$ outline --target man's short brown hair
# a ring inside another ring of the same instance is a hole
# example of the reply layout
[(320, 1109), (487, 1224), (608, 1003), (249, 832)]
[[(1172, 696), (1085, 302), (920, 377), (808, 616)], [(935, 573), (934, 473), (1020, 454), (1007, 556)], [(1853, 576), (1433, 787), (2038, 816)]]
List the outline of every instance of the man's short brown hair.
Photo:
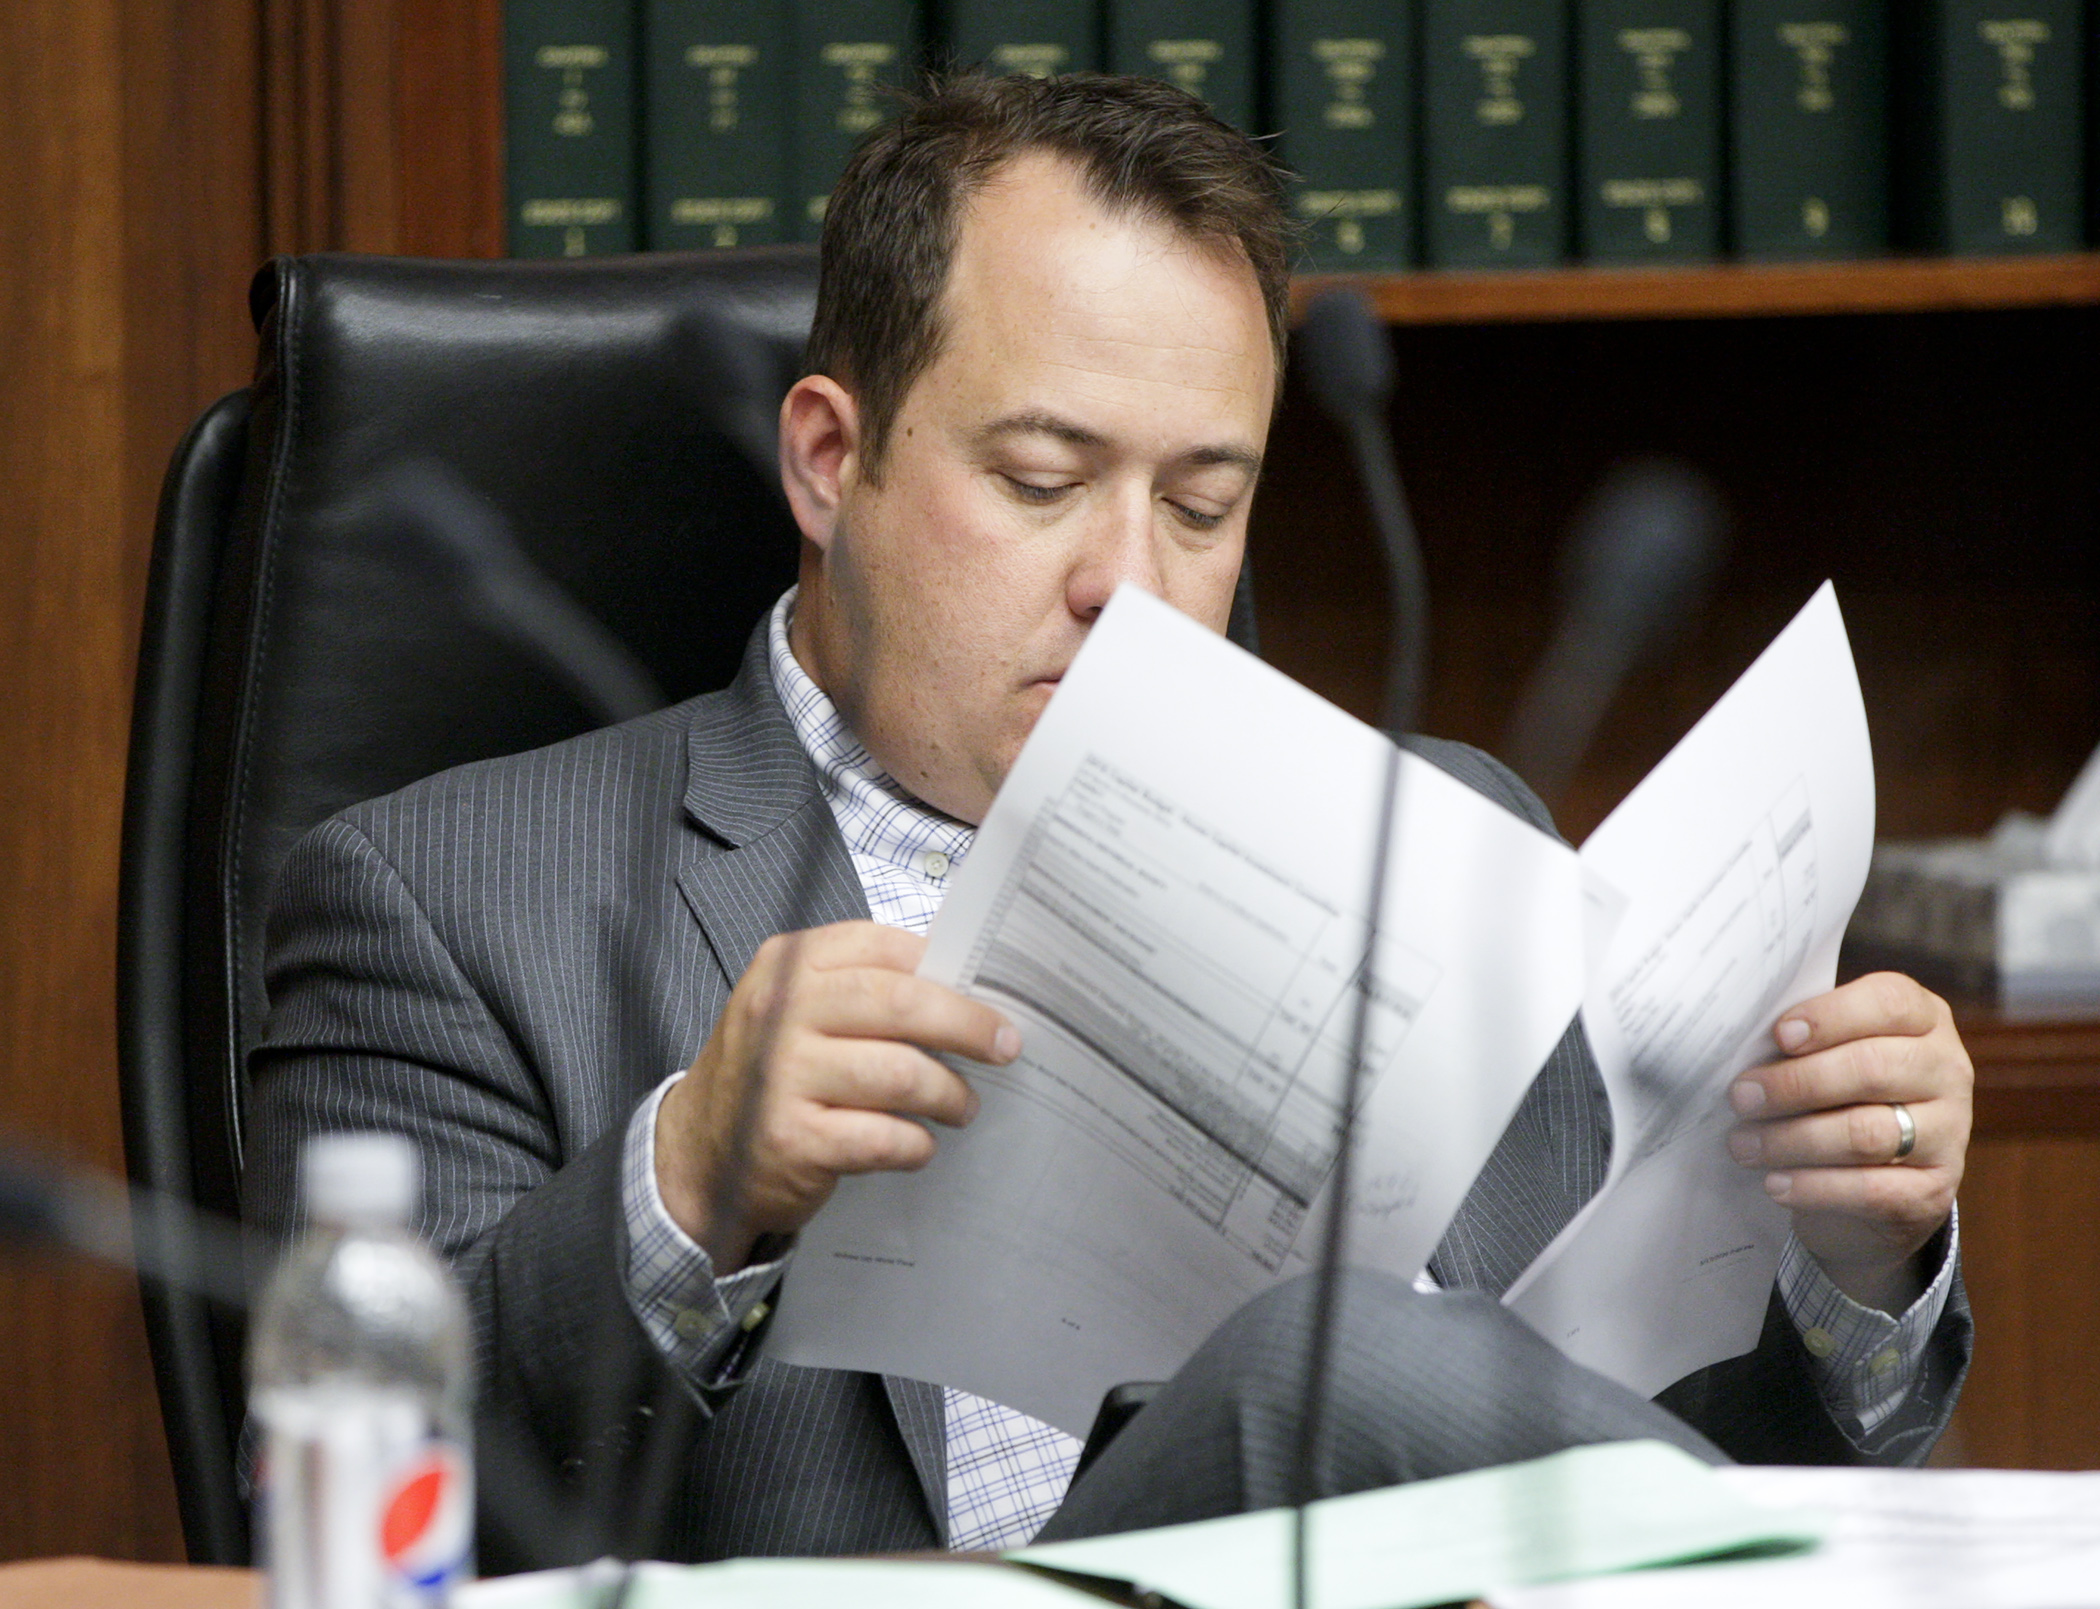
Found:
[(1199, 243), (1245, 259), (1262, 289), (1280, 379), (1288, 325), (1289, 272), (1294, 238), (1284, 201), (1282, 170), (1260, 145), (1216, 118), (1200, 100), (1162, 81), (1087, 73), (1044, 79), (966, 73), (936, 78), (855, 152), (831, 199), (822, 228), (819, 288), (804, 372), (826, 374), (855, 393), (861, 414), (864, 462), (876, 474), (891, 427), (911, 386), (937, 356), (943, 339), (939, 308), (967, 204), (1001, 168), (1023, 154), (1042, 151), (1067, 159), (1104, 209), (1158, 219)]

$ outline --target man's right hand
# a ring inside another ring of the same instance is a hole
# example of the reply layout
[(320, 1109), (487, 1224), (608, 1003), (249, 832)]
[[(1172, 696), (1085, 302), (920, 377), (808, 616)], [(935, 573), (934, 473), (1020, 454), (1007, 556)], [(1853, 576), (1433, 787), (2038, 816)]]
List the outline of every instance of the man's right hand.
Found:
[[(842, 1175), (923, 1167), (937, 1143), (917, 1118), (962, 1127), (975, 1115), (979, 1097), (932, 1051), (995, 1065), (1009, 1064), (1020, 1051), (1020, 1033), (995, 1010), (914, 975), (926, 940), (899, 929), (857, 920), (770, 939), (759, 949), (686, 1077), (671, 1088), (658, 1111), (654, 1165), (661, 1197), (674, 1220), (708, 1253), (719, 1278), (743, 1268), (759, 1235), (796, 1232), (824, 1204)], [(728, 1180), (745, 1092), (754, 1103), (739, 1180)]]

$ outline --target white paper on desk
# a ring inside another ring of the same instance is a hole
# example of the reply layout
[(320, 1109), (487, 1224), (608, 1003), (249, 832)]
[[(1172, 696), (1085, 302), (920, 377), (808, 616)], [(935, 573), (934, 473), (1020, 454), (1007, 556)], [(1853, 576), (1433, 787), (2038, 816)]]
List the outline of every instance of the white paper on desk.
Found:
[[(901, 1374), (974, 1391), (1081, 1435), (1111, 1384), (1168, 1377), (1248, 1297), (1304, 1268), (1330, 1169), (1388, 741), (1149, 595), (1124, 587), (1106, 609), (1006, 781), (935, 923), (921, 973), (998, 1005), (1022, 1028), (1024, 1052), (1007, 1070), (964, 1066), (983, 1103), (969, 1130), (941, 1132), (937, 1157), (922, 1173), (849, 1178), (803, 1234), (769, 1350), (784, 1362)], [(1352, 1203), (1351, 1260), (1411, 1278), (1423, 1265), (1512, 1112), (1579, 1005), (1583, 976), (1579, 869), (1573, 852), (1423, 760), (1406, 755), (1373, 1000)]]
[(1714, 1471), (1721, 1482), (1758, 1505), (1813, 1514), (1825, 1525), (1825, 1543), (1813, 1553), (1792, 1557), (1651, 1570), (1610, 1578), (1495, 1591), (1488, 1596), (1496, 1609), (1757, 1609), (2055, 1609), (2100, 1602), (2100, 1473), (2063, 1474), (2025, 1471), (1739, 1468)]
[(1583, 845), (1583, 869), (1625, 900), (1601, 963), (1594, 958), (1582, 1014), (1613, 1108), (1614, 1151), (1606, 1185), (1509, 1290), (1507, 1304), (1575, 1359), (1648, 1396), (1701, 1367), (1752, 1350), (1760, 1331), (1789, 1219), (1762, 1190), (1762, 1174), (1733, 1163), (1724, 1146), (1733, 1118), (1725, 1093), (1736, 1074), (1777, 1054), (1769, 1032), (1783, 1010), (1833, 986), (1839, 942), (1864, 883), (1873, 845), (1874, 783), (1866, 721), (1848, 641), (1832, 587), (1826, 583), (1754, 664)]

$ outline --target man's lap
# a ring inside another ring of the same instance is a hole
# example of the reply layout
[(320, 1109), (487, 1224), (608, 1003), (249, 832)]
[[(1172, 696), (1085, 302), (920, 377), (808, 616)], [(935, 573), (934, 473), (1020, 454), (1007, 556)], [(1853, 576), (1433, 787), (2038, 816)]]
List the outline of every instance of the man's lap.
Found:
[[(1495, 1300), (1473, 1292), (1421, 1292), (1389, 1275), (1355, 1269), (1346, 1281), (1337, 1324), (1319, 1489), (1326, 1496), (1526, 1459), (1582, 1443), (1655, 1437), (1716, 1463), (1729, 1461), (1710, 1441), (1665, 1409), (1567, 1359)], [(1308, 1275), (1257, 1297), (1226, 1322), (1083, 1474), (1041, 1535), (1049, 1541), (1187, 1521), (1290, 1503), (1313, 1283)]]

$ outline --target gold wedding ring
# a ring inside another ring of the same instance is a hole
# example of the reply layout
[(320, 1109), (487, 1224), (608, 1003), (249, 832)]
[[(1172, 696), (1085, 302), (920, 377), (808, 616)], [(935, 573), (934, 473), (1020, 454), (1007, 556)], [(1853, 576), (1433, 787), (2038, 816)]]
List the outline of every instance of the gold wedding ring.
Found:
[(1890, 1102), (1889, 1106), (1897, 1121), (1899, 1137), (1891, 1162), (1899, 1163), (1911, 1155), (1915, 1148), (1917, 1137), (1916, 1125), (1906, 1105), (1899, 1102)]

